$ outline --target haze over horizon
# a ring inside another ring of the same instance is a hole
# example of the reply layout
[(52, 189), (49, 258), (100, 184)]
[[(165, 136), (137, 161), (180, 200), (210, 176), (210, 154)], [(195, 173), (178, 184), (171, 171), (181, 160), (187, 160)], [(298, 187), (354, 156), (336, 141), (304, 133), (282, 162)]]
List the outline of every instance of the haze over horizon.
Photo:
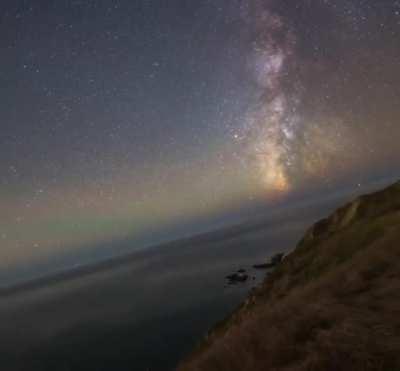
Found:
[(4, 0), (0, 6), (0, 46), (2, 53), (0, 76), (0, 149), (0, 271), (46, 264), (55, 269), (64, 265), (97, 260), (117, 253), (112, 242), (127, 240), (133, 248), (197, 233), (246, 220), (257, 213), (267, 213), (305, 201), (321, 202), (337, 191), (358, 192), (379, 181), (393, 179), (400, 175), (400, 73), (400, 2), (364, 0), (313, 0), (294, 3), (288, 0), (250, 0), (160, 1), (18, 1)]

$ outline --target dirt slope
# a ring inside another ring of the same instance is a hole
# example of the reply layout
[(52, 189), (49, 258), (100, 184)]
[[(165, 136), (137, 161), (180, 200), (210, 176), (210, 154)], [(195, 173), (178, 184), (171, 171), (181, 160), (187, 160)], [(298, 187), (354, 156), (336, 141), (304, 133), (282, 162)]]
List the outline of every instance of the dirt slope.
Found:
[(315, 224), (306, 234), (297, 247), (233, 315), (214, 329), (186, 361), (179, 366), (180, 371), (202, 370), (206, 371), (305, 370), (326, 371), (353, 370), (400, 370), (400, 181), (385, 190), (361, 197), (333, 213), (330, 217)]

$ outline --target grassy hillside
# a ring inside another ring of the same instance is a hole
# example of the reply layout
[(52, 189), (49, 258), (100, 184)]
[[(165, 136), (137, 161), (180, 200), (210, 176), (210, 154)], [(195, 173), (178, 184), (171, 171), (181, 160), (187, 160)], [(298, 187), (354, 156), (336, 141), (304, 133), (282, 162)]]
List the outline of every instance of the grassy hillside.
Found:
[(324, 371), (353, 370), (400, 370), (400, 182), (382, 191), (361, 197), (337, 211), (328, 218), (317, 223), (308, 231), (296, 248), (231, 317), (216, 327), (186, 361), (178, 369), (182, 371), (199, 370), (209, 371), (302, 370)]

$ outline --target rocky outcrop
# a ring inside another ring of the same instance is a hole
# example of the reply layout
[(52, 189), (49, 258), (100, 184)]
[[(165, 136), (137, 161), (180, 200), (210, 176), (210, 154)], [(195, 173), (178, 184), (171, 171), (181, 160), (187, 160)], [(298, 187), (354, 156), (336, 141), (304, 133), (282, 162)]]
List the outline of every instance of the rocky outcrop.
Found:
[(284, 253), (280, 253), (273, 255), (270, 259), (270, 261), (266, 263), (258, 264), (253, 265), (253, 268), (256, 269), (269, 269), (274, 268), (279, 265), (282, 261), (285, 255)]
[(300, 245), (316, 239), (317, 238), (323, 238), (327, 237), (331, 234), (339, 231), (350, 226), (353, 223), (366, 218), (371, 218), (378, 217), (388, 212), (392, 212), (400, 209), (400, 200), (396, 200), (400, 191), (400, 181), (383, 190), (372, 194), (361, 196), (348, 204), (340, 208), (327, 218), (315, 223), (306, 233), (304, 237), (300, 242)]
[(246, 282), (247, 281), (249, 277), (245, 269), (240, 269), (236, 272), (226, 276), (227, 281), (228, 279), (228, 284), (230, 284), (230, 285), (242, 282)]

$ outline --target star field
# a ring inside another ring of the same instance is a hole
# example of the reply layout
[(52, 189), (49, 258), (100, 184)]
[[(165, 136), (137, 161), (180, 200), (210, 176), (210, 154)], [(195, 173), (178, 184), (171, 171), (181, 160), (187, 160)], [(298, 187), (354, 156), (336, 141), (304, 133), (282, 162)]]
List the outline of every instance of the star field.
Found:
[(266, 210), (298, 200), (320, 197), (343, 187), (362, 186), (376, 180), (395, 177), (399, 175), (400, 140), (400, 2), (395, 0), (380, 2), (369, 0), (310, 0), (302, 2), (266, 0), (167, 1), (3, 1), (0, 7), (0, 126), (0, 221), (1, 269), (50, 265), (56, 267), (92, 261), (120, 253), (115, 241), (131, 241), (127, 250), (245, 220), (250, 216), (255, 205)]

